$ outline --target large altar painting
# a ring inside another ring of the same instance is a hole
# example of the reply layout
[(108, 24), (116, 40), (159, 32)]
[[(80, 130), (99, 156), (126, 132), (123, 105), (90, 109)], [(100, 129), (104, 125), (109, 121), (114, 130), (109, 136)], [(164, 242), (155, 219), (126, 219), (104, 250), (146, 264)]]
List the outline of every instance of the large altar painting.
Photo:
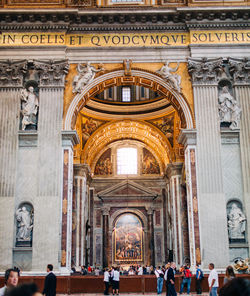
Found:
[(115, 228), (115, 261), (130, 262), (139, 261), (143, 261), (143, 250), (142, 246), (143, 234), (142, 225), (139, 219), (135, 215), (131, 214), (124, 214), (117, 220)]

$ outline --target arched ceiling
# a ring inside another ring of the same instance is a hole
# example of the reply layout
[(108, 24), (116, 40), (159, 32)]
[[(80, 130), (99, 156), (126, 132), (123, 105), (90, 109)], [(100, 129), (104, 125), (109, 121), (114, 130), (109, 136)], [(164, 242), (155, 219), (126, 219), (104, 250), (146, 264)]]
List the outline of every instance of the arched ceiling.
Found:
[(86, 143), (82, 152), (82, 162), (89, 164), (91, 168), (93, 162), (96, 157), (106, 146), (115, 141), (125, 139), (130, 139), (137, 140), (142, 142), (152, 150), (153, 150), (157, 157), (161, 162), (164, 168), (170, 162), (174, 161), (173, 156), (174, 158), (173, 150), (168, 140), (163, 133), (152, 125), (146, 122), (141, 121), (129, 120), (128, 119), (120, 121), (110, 122), (104, 125), (100, 128), (96, 130)]

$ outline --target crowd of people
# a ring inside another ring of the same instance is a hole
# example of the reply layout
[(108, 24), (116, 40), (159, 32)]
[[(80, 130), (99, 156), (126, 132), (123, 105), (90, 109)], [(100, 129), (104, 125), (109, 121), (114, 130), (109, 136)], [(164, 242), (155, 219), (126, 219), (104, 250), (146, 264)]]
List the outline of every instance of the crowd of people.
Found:
[[(204, 280), (204, 276), (203, 272), (199, 266), (196, 266), (196, 271), (193, 276), (188, 265), (181, 266), (179, 270), (176, 269), (176, 264), (173, 262), (167, 264), (164, 266), (159, 266), (154, 269), (152, 266), (131, 265), (127, 270), (117, 266), (109, 268), (105, 268), (103, 271), (105, 288), (104, 295), (109, 295), (109, 290), (112, 286), (112, 295), (119, 295), (119, 291), (120, 275), (128, 274), (135, 274), (139, 275), (148, 274), (155, 275), (157, 280), (157, 294), (161, 296), (163, 288), (164, 280), (166, 285), (166, 296), (176, 296), (175, 277), (176, 274), (181, 274), (182, 278), (179, 294), (183, 293), (185, 286), (187, 286), (187, 294), (190, 294), (191, 281), (195, 278), (196, 284), (196, 290), (197, 294), (202, 294), (202, 281)], [(5, 283), (4, 287), (0, 288), (0, 296), (42, 296), (40, 295), (52, 296), (56, 296), (56, 286), (57, 280), (55, 275), (53, 272), (53, 266), (48, 263), (47, 268), (48, 275), (45, 278), (44, 288), (42, 294), (39, 292), (36, 284), (30, 283), (18, 285), (19, 275), (19, 268), (12, 268), (5, 271)], [(236, 277), (232, 266), (228, 266), (226, 272), (222, 286), (219, 291), (219, 296), (250, 296), (250, 280), (240, 277)], [(209, 295), (212, 296), (217, 296), (219, 285), (218, 274), (213, 263), (209, 263), (209, 268), (210, 272), (208, 277)], [(89, 265), (87, 268), (83, 267), (81, 268), (89, 274), (93, 273), (100, 276), (100, 272), (99, 267), (93, 270)], [(99, 270), (98, 275), (95, 271)]]
[[(179, 273), (182, 277), (182, 280), (179, 293), (181, 296), (186, 285), (186, 293), (190, 295), (191, 280), (195, 278), (196, 286), (196, 291), (197, 295), (202, 295), (202, 282), (204, 279), (204, 275), (199, 265), (196, 266), (196, 270), (193, 276), (188, 265), (181, 266), (179, 270), (176, 269), (176, 264), (168, 262), (165, 266), (159, 266), (154, 269), (152, 266), (148, 266), (144, 267), (139, 265), (133, 265), (128, 268), (127, 273), (124, 273), (124, 269), (120, 267), (105, 268), (104, 273), (104, 278), (105, 288), (104, 295), (109, 295), (109, 288), (111, 285), (113, 295), (119, 295), (119, 286), (120, 276), (125, 274), (130, 275), (134, 274), (139, 275), (154, 274), (157, 279), (157, 295), (161, 295), (162, 293), (164, 281), (165, 279), (166, 291), (166, 296), (176, 296), (177, 294), (175, 286), (175, 275)], [(228, 266), (226, 270), (224, 281), (219, 293), (219, 296), (245, 296), (250, 295), (250, 280), (235, 277), (234, 271), (232, 266)], [(219, 284), (218, 274), (213, 263), (209, 263), (209, 269), (210, 271), (208, 276), (209, 296), (217, 296)]]

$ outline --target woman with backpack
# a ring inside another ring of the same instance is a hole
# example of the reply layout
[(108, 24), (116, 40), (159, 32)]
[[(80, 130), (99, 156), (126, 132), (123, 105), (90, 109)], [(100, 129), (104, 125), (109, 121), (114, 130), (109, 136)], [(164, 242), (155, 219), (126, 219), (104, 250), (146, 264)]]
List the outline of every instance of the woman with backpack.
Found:
[(203, 273), (198, 264), (196, 267), (196, 290), (197, 294), (202, 294), (202, 283), (203, 277), (204, 279)]

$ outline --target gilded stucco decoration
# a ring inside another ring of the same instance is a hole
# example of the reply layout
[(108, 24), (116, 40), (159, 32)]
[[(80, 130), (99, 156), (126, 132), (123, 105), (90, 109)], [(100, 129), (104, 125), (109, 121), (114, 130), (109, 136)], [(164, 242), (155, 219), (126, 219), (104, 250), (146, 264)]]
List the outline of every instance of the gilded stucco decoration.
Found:
[[(181, 75), (181, 83), (182, 93), (175, 91), (171, 85), (166, 82), (156, 73), (163, 64), (159, 63), (152, 64), (146, 63), (133, 63), (131, 72), (132, 76), (124, 76), (124, 66), (120, 64), (116, 64), (112, 65), (108, 64), (104, 64), (105, 70), (105, 74), (96, 73), (94, 80), (84, 87), (83, 91), (75, 96), (72, 92), (72, 85), (75, 75), (77, 75), (76, 66), (77, 65), (71, 66), (71, 70), (67, 78), (68, 81), (65, 92), (64, 117), (64, 124), (66, 129), (74, 129), (79, 112), (86, 104), (89, 100), (101, 92), (113, 86), (134, 85), (145, 87), (150, 89), (158, 93), (169, 100), (171, 104), (177, 111), (181, 120), (181, 128), (192, 128), (194, 124), (193, 104), (192, 87), (190, 82), (186, 63), (180, 63), (176, 74)], [(182, 81), (186, 81), (183, 85)], [(173, 66), (171, 62), (171, 68)]]
[(92, 163), (100, 151), (104, 150), (105, 147), (111, 143), (118, 140), (131, 139), (140, 141), (149, 147), (149, 149), (155, 153), (157, 159), (165, 166), (171, 161), (175, 161), (174, 156), (172, 152), (172, 148), (169, 142), (162, 132), (150, 124), (145, 122), (128, 120), (119, 121), (108, 123), (102, 126), (102, 128), (97, 130), (88, 140), (81, 155), (81, 162), (89, 164), (92, 168)]
[(81, 142), (81, 146), (83, 150), (84, 146), (89, 138), (99, 127), (105, 123), (105, 121), (95, 119), (91, 117), (84, 115), (81, 114), (80, 118), (81, 122), (81, 127), (80, 134), (82, 135)]
[(168, 139), (172, 147), (173, 147), (174, 143), (174, 128), (175, 112), (172, 113), (156, 119), (148, 121), (151, 123), (161, 130)]

